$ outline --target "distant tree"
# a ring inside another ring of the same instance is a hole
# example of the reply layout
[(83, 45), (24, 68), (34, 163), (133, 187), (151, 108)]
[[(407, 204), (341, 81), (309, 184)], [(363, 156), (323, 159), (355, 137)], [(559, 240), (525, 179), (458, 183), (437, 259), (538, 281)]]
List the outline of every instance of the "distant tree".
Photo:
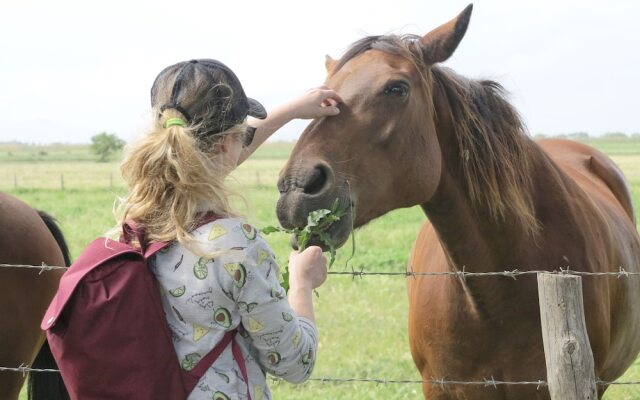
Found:
[(99, 162), (106, 162), (113, 153), (120, 150), (124, 147), (125, 143), (126, 142), (119, 138), (114, 134), (109, 134), (103, 131), (102, 133), (95, 135), (91, 138), (91, 149), (99, 158)]
[(602, 135), (603, 138), (612, 139), (627, 139), (628, 137), (625, 133), (621, 132), (608, 132)]
[(568, 137), (575, 140), (584, 140), (589, 139), (589, 134), (586, 132), (575, 132), (569, 134)]

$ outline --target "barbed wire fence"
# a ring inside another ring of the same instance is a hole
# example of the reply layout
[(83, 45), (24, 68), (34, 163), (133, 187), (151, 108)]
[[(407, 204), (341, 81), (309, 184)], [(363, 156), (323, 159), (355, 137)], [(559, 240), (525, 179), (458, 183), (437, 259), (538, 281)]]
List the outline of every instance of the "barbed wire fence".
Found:
[[(607, 277), (619, 279), (640, 277), (640, 272), (628, 271), (621, 267), (615, 272), (588, 272), (573, 270), (569, 267), (561, 267), (556, 270), (523, 270), (517, 269), (489, 272), (470, 272), (466, 270), (454, 271), (416, 272), (410, 268), (404, 272), (375, 272), (365, 271), (363, 265), (358, 269), (353, 268), (349, 271), (328, 271), (328, 275), (347, 276), (353, 279), (368, 277), (402, 277), (406, 278), (433, 277), (452, 277), (460, 279), (490, 277), (505, 277), (516, 280), (520, 277), (543, 274), (562, 276), (589, 277)], [(542, 387), (549, 387), (549, 383), (545, 380), (527, 381), (509, 381), (497, 380), (492, 376), (476, 381), (466, 381), (451, 379), (435, 378), (419, 380), (411, 379), (364, 378), (354, 377), (328, 377), (310, 378), (309, 381), (327, 384), (348, 384), (357, 383), (381, 385), (396, 385), (401, 384), (422, 385), (427, 384), (444, 387), (448, 385), (459, 386), (476, 386), (491, 387), (523, 385), (534, 386), (538, 389)], [(0, 366), (0, 372), (13, 372), (25, 375), (29, 373), (59, 373), (58, 369), (32, 369), (29, 365), (23, 364), (19, 366)], [(44, 263), (40, 265), (10, 264), (0, 263), (0, 269), (7, 268), (36, 269), (42, 274), (48, 271), (69, 269), (63, 266), (51, 266)], [(640, 381), (604, 381), (596, 378), (595, 385), (600, 386), (612, 386), (619, 385), (623, 386), (640, 385)], [(274, 382), (283, 382), (278, 378), (270, 378)]]
[[(464, 279), (468, 277), (492, 277), (499, 276), (512, 278), (514, 280), (521, 276), (532, 275), (536, 275), (542, 273), (546, 273), (558, 275), (583, 276), (605, 276), (618, 278), (640, 276), (640, 272), (627, 271), (621, 266), (617, 272), (589, 272), (573, 270), (569, 267), (561, 267), (556, 270), (522, 270), (518, 269), (488, 272), (469, 272), (464, 269), (457, 271), (415, 272), (409, 269), (405, 272), (373, 272), (365, 271), (362, 265), (359, 270), (353, 269), (350, 271), (328, 271), (328, 275), (346, 275), (355, 278), (359, 278), (367, 276), (397, 276), (408, 277), (431, 276), (447, 276), (458, 277)], [(0, 268), (16, 268), (39, 269), (41, 273), (52, 270), (65, 270), (69, 267), (61, 266), (50, 266), (44, 263), (40, 265), (8, 264), (0, 263)]]
[[(309, 378), (308, 381), (323, 383), (368, 383), (380, 385), (399, 384), (430, 384), (440, 386), (451, 385), (492, 387), (522, 385), (536, 386), (537, 388), (549, 386), (545, 380), (531, 381), (506, 381), (496, 380), (492, 377), (479, 381), (468, 381), (437, 379), (421, 380), (399, 379), (371, 378), (346, 378), (323, 377), (319, 378)], [(60, 371), (56, 369), (35, 369), (25, 365), (15, 367), (0, 367), (0, 372), (17, 372), (25, 375), (32, 372), (43, 373), (59, 373)], [(607, 381), (597, 380), (596, 383), (600, 386), (604, 385), (608, 386), (615, 385), (640, 385), (640, 381)], [(278, 378), (270, 377), (270, 380), (274, 382), (286, 382)]]

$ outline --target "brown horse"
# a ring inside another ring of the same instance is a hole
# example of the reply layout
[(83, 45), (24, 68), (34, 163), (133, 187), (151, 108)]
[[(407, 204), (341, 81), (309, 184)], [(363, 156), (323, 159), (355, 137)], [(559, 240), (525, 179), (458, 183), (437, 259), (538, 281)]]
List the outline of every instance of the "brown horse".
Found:
[[(37, 369), (48, 368), (56, 368), (47, 346), (44, 342), (44, 334), (40, 328), (40, 322), (57, 288), (63, 270), (53, 270), (40, 273), (38, 269), (10, 268), (3, 268), (0, 272), (0, 366), (7, 367), (30, 366)], [(47, 265), (56, 266), (69, 265), (68, 250), (62, 234), (52, 218), (45, 213), (36, 211), (21, 201), (4, 193), (0, 194), (0, 263), (19, 265)], [(61, 383), (58, 373), (30, 373), (29, 391), (31, 399), (64, 399), (66, 391)], [(22, 373), (8, 371), (0, 371), (0, 399), (12, 400), (17, 399), (25, 379)]]
[[(344, 244), (353, 225), (357, 228), (393, 209), (420, 205), (428, 217), (413, 247), (408, 267), (415, 272), (460, 271), (476, 272), (553, 269), (570, 266), (572, 270), (591, 272), (639, 271), (640, 247), (630, 193), (620, 170), (601, 152), (582, 144), (561, 140), (531, 141), (516, 110), (506, 100), (501, 86), (495, 82), (470, 80), (438, 65), (450, 57), (465, 33), (471, 15), (471, 5), (456, 18), (423, 36), (370, 36), (355, 43), (340, 60), (327, 59), (328, 76), (325, 84), (338, 92), (344, 101), (338, 116), (314, 120), (302, 134), (280, 176), (277, 214), (283, 227), (303, 227), (309, 211), (329, 207), (337, 197), (343, 206), (352, 206), (350, 214), (328, 230), (336, 242)], [(536, 278), (481, 277), (469, 278), (424, 276), (408, 279), (410, 351), (423, 379), (530, 381), (546, 380)], [(598, 379), (608, 382), (619, 377), (635, 359), (640, 349), (640, 278), (586, 277), (583, 281), (586, 321)], [(424, 396), (429, 399), (549, 399), (548, 389), (531, 386), (509, 386), (435, 385), (423, 383)], [(600, 397), (607, 387), (598, 387)]]

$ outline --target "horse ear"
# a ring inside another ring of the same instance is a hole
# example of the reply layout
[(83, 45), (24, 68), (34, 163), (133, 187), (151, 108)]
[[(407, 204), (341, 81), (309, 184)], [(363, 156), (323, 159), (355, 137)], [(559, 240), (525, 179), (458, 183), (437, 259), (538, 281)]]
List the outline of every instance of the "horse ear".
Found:
[(451, 56), (464, 36), (468, 26), (473, 7), (473, 4), (469, 4), (457, 17), (433, 30), (422, 37), (419, 42), (423, 50), (425, 62), (429, 65), (445, 61)]
[(337, 63), (337, 60), (333, 59), (331, 56), (327, 55), (325, 55), (325, 65), (327, 73), (331, 73), (333, 69)]

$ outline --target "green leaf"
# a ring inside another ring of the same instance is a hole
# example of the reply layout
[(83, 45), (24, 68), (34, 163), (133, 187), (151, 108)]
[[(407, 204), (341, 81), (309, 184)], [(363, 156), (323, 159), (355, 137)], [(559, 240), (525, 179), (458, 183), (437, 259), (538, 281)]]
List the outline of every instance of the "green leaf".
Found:
[[(279, 227), (269, 226), (262, 229), (262, 233), (266, 235), (276, 232), (280, 232), (293, 234), (296, 239), (299, 251), (306, 249), (311, 238), (315, 236), (329, 249), (330, 257), (329, 268), (334, 264), (336, 257), (336, 245), (330, 236), (326, 231), (333, 223), (338, 221), (348, 212), (348, 207), (340, 208), (339, 199), (336, 198), (329, 209), (320, 209), (310, 212), (307, 218), (307, 225), (303, 228), (286, 229)], [(287, 264), (283, 270), (283, 279), (282, 286), (288, 291), (288, 285), (289, 273)], [(353, 251), (356, 251), (354, 246)]]
[(306, 249), (309, 240), (311, 236), (310, 232), (305, 229), (297, 236), (298, 244), (298, 250), (301, 251), (305, 249)]
[(317, 233), (321, 241), (328, 247), (329, 247), (330, 257), (330, 262), (327, 268), (331, 268), (331, 267), (335, 261), (336, 255), (336, 251), (334, 242), (332, 240), (329, 235), (325, 232), (322, 231)]
[(284, 267), (282, 273), (282, 278), (281, 285), (285, 290), (287, 293), (289, 290), (289, 275), (288, 262)]
[(288, 231), (283, 228), (272, 226), (268, 226), (261, 229), (261, 233), (265, 235), (268, 235), (272, 233), (279, 232), (286, 232)]
[(316, 210), (309, 213), (307, 221), (307, 227), (309, 227), (318, 226), (319, 224), (325, 216), (331, 213), (331, 211), (326, 209), (318, 209), (320, 210)]
[(339, 200), (337, 197), (332, 204), (331, 209), (330, 207), (331, 213), (332, 214), (336, 214), (338, 210)]

